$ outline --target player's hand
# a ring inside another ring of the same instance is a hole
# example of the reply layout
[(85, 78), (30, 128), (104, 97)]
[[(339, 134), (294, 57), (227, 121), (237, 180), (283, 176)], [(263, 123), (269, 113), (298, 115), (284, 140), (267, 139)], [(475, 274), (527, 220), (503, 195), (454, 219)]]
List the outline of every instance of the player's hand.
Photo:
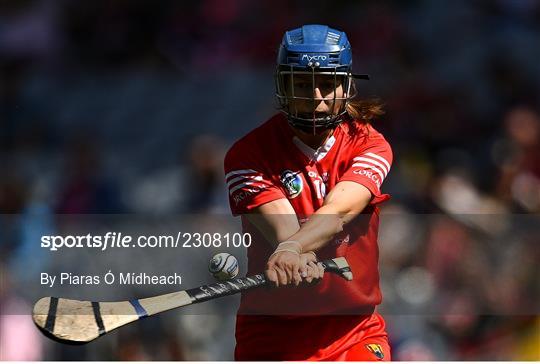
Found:
[(324, 274), (324, 269), (320, 263), (317, 263), (315, 255), (311, 253), (301, 254), (300, 255), (286, 251), (275, 253), (271, 256), (267, 264), (266, 275), (269, 281), (273, 283), (277, 287), (293, 284), (297, 286), (302, 282), (306, 282), (312, 284), (320, 282)]
[(307, 253), (300, 256), (301, 263), (300, 272), (303, 281), (309, 284), (315, 284), (319, 283), (322, 279), (324, 274), (324, 269), (321, 263), (317, 263), (316, 255), (311, 253)]
[(303, 281), (300, 273), (301, 259), (301, 255), (288, 251), (278, 251), (271, 256), (268, 261), (265, 273), (269, 281), (277, 287), (293, 284), (297, 286)]

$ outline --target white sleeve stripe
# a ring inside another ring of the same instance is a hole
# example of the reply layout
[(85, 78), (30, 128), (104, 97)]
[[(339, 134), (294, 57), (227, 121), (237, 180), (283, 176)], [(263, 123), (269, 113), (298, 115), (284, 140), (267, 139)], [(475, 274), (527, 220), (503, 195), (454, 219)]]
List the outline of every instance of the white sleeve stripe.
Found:
[(384, 171), (384, 175), (386, 176), (388, 172), (388, 170), (385, 165), (382, 164), (377, 161), (370, 158), (362, 157), (356, 157), (355, 156), (354, 161), (362, 161), (367, 162), (374, 165), (379, 167)]
[(386, 165), (388, 172), (391, 168), (390, 163), (384, 158), (376, 154), (369, 152), (364, 155), (366, 155), (372, 157), (381, 161)]
[(256, 187), (263, 188), (267, 186), (258, 182), (245, 182), (240, 184), (239, 184), (234, 187), (231, 188), (229, 192), (230, 196), (231, 195), (237, 190), (245, 187), (254, 185), (254, 187)]
[(228, 179), (233, 176), (243, 174), (260, 174), (260, 173), (254, 170), (250, 169), (246, 169), (242, 170), (235, 170), (230, 172), (226, 174), (225, 179)]
[(227, 182), (227, 186), (230, 187), (235, 183), (241, 181), (245, 180), (249, 180), (262, 181), (264, 177), (260, 176), (240, 176), (235, 178), (234, 178)]
[(367, 169), (371, 169), (380, 175), (381, 181), (380, 180), (381, 184), (384, 179), (385, 178), (383, 172), (379, 169), (378, 168), (368, 164), (362, 163), (356, 163), (351, 166), (353, 167), (363, 167)]

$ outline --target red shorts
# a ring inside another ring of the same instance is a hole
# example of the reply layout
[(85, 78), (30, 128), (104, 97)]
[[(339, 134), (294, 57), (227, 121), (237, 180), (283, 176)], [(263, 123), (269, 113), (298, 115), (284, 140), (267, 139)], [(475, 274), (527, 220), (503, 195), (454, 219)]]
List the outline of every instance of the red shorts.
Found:
[(280, 361), (284, 360), (329, 361), (387, 361), (391, 360), (390, 350), (384, 320), (378, 313), (366, 316), (309, 316), (290, 318), (286, 318), (279, 316), (237, 316), (236, 337), (237, 343), (235, 354), (235, 360), (273, 360)]

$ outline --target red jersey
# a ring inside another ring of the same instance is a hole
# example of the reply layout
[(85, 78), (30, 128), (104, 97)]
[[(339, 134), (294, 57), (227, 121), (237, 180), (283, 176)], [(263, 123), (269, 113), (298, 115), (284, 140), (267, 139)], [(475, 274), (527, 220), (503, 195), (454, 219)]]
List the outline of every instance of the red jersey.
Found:
[[(375, 306), (381, 302), (381, 294), (379, 286), (377, 237), (379, 220), (377, 204), (389, 199), (388, 195), (381, 193), (381, 185), (389, 172), (392, 162), (391, 148), (383, 136), (370, 125), (352, 121), (344, 122), (339, 125), (323, 146), (315, 150), (304, 144), (293, 132), (283, 114), (278, 114), (236, 142), (227, 153), (225, 160), (225, 171), (232, 213), (236, 216), (250, 213), (256, 207), (274, 200), (285, 198), (289, 200), (301, 225), (315, 211), (323, 205), (325, 195), (340, 181), (352, 181), (363, 185), (371, 191), (373, 198), (370, 204), (359, 217), (347, 224), (342, 232), (317, 253), (320, 260), (344, 256), (349, 263), (354, 277), (352, 283), (328, 273), (319, 285), (274, 289), (260, 289), (247, 292), (242, 295), (239, 314), (295, 315), (310, 314), (372, 313)], [(248, 251), (248, 274), (255, 274), (265, 270), (267, 260), (274, 249), (243, 216), (242, 219), (243, 230), (252, 234), (253, 241)]]

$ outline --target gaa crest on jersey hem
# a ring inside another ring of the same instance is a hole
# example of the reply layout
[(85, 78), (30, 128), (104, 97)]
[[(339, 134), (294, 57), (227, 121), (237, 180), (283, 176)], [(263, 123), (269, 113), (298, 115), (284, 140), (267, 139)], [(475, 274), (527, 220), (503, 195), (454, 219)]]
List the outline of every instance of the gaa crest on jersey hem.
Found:
[(382, 346), (378, 344), (367, 344), (364, 346), (368, 349), (367, 350), (374, 354), (377, 358), (381, 360), (384, 358), (384, 354), (382, 348)]
[(280, 180), (283, 185), (287, 191), (288, 197), (293, 198), (297, 197), (302, 192), (303, 188), (303, 181), (300, 172), (294, 172), (290, 170), (284, 170), (280, 175)]

